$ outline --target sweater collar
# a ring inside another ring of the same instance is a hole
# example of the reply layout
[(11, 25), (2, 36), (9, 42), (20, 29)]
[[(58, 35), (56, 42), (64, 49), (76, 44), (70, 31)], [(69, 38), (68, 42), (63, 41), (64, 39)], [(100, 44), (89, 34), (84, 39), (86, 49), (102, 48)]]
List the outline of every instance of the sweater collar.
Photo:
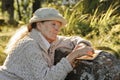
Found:
[(35, 29), (31, 29), (33, 30), (30, 32), (30, 37), (34, 39), (41, 48), (46, 52), (47, 52), (50, 45), (50, 44), (47, 43), (47, 39), (46, 41), (45, 39), (39, 31)]
[(45, 45), (48, 50), (50, 46), (50, 44), (41, 33), (39, 30), (38, 33)]

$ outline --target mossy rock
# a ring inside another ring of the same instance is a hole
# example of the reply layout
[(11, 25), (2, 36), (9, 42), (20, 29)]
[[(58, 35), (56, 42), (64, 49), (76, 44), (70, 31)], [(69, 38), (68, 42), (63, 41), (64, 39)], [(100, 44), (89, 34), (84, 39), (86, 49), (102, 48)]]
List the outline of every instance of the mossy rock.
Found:
[[(100, 52), (98, 56), (93, 60), (85, 60), (79, 61), (75, 64), (77, 65), (74, 69), (74, 70), (70, 72), (67, 76), (65, 80), (120, 80), (120, 60), (115, 57), (115, 56), (110, 53), (102, 51), (103, 52)], [(66, 52), (64, 53), (59, 50), (56, 50), (55, 57), (55, 64), (63, 57), (65, 57), (68, 53)]]

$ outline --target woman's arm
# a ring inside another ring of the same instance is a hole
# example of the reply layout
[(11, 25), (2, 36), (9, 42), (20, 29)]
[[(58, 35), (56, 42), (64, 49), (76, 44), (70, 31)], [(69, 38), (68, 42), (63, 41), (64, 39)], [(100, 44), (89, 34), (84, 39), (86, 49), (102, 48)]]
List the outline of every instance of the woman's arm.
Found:
[(4, 71), (7, 71), (8, 75), (14, 80), (14, 78), (18, 77), (19, 78), (26, 80), (64, 80), (67, 74), (73, 69), (71, 65), (67, 59), (65, 58), (61, 59), (61, 61), (57, 64), (54, 66), (49, 67), (49, 66), (44, 56), (42, 55), (45, 54), (46, 54), (42, 49), (38, 47), (38, 46), (34, 41), (30, 40), (31, 41), (24, 42), (24, 41), (18, 45), (19, 46), (15, 48), (11, 54), (10, 53), (6, 60), (3, 66), (4, 66)]
[[(43, 53), (45, 52), (41, 50), (41, 51), (34, 46), (34, 44), (30, 43), (26, 48), (25, 50), (24, 48), (25, 55), (26, 53), (26, 58), (28, 63), (27, 64), (28, 67), (25, 67), (30, 69), (31, 76), (32, 74), (35, 79), (36, 80), (64, 80), (67, 74), (71, 71), (72, 71), (73, 68), (72, 67), (68, 60), (66, 58), (62, 58), (60, 62), (54, 66), (49, 67), (48, 64), (42, 54), (46, 54), (47, 53)], [(27, 80), (31, 80), (29, 77), (29, 79), (25, 77), (26, 79)]]
[(67, 37), (63, 36), (58, 36), (58, 39), (56, 41), (56, 49), (59, 49), (63, 52), (67, 51), (70, 52), (74, 49), (75, 46), (82, 43), (83, 44), (87, 46), (91, 46), (91, 45), (90, 41), (88, 41), (78, 36)]
[[(68, 61), (70, 62), (73, 67), (74, 67), (74, 60), (75, 62), (76, 58), (81, 57), (86, 55), (89, 56), (93, 54), (94, 52), (93, 48), (92, 47), (90, 42), (78, 36), (68, 37), (60, 36), (59, 35), (58, 40), (57, 46), (58, 50), (62, 51), (63, 53), (67, 53), (65, 52), (69, 53), (67, 56)], [(92, 54), (87, 54), (90, 53)]]

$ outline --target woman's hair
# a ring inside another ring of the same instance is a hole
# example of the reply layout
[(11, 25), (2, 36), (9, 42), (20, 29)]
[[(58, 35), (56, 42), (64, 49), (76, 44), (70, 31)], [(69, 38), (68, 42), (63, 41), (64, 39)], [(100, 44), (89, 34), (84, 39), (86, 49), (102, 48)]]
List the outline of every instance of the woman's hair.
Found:
[(33, 23), (27, 26), (28, 30), (28, 32), (31, 32), (32, 28), (36, 28), (36, 22)]
[[(12, 51), (16, 46), (19, 41), (29, 34), (29, 32), (31, 32), (33, 28), (36, 28), (36, 22), (33, 23), (28, 25), (21, 26), (10, 39), (6, 47), (4, 52), (7, 54), (11, 53)], [(46, 21), (41, 21), (42, 23)]]
[(36, 28), (36, 23), (32, 23), (31, 26), (29, 24), (28, 26), (26, 25), (20, 27), (10, 39), (6, 47), (4, 52), (7, 54), (11, 53), (11, 52), (16, 46), (19, 41), (29, 34), (30, 31), (31, 33), (32, 28)]

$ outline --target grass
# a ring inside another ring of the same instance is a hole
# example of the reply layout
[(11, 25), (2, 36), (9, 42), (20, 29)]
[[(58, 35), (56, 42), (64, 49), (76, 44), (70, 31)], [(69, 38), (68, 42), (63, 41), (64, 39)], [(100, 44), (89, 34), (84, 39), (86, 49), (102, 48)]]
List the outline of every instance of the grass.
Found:
[(0, 32), (0, 65), (2, 65), (7, 55), (7, 54), (4, 53), (4, 50), (10, 38), (14, 33), (17, 28), (10, 26), (0, 26), (1, 31)]
[(86, 14), (82, 13), (83, 11), (81, 10), (84, 10), (83, 7), (79, 7), (82, 5), (80, 0), (80, 2), (79, 2), (75, 5), (71, 7), (61, 6), (63, 8), (59, 8), (60, 6), (51, 5), (47, 7), (53, 7), (60, 10), (63, 15), (64, 15), (68, 22), (68, 23), (64, 29), (62, 29), (60, 34), (63, 35), (71, 36), (72, 35), (76, 35), (81, 36), (91, 41), (93, 45), (96, 49), (100, 49), (112, 52), (114, 54), (118, 57), (120, 58), (120, 47), (119, 49), (120, 41), (120, 14), (118, 13), (116, 13), (116, 11), (120, 6), (119, 7), (118, 2), (113, 3), (109, 6), (107, 10), (103, 11), (100, 12), (99, 7), (99, 5), (97, 9), (92, 13), (94, 14)]

